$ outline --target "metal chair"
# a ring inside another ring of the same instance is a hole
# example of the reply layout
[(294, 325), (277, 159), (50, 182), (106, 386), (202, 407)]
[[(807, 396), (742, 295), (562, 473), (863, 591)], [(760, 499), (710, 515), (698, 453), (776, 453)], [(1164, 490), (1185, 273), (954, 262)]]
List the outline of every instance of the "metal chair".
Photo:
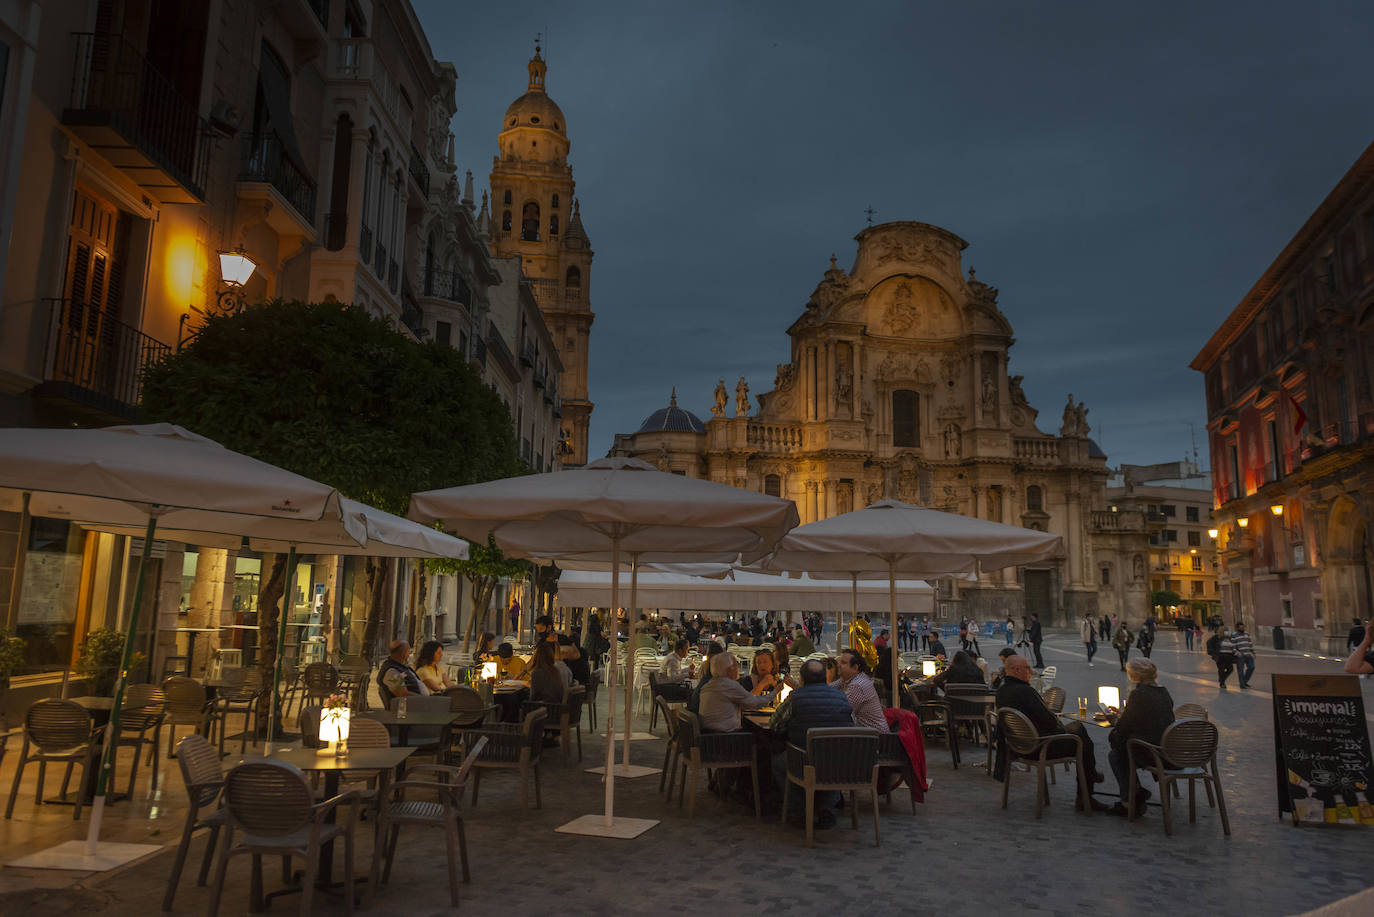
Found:
[(877, 783), (879, 770), (879, 733), (874, 729), (863, 727), (812, 728), (807, 732), (805, 749), (789, 744), (787, 751), (787, 771), (781, 817), (785, 820), (787, 812), (787, 799), (793, 785), (800, 787), (805, 794), (805, 818), (807, 846), (814, 846), (814, 793), (818, 790), (849, 791), (849, 808), (853, 829), (858, 830), (856, 789), (867, 788), (872, 796), (875, 838), (875, 847), (880, 845)]
[(206, 718), (208, 734), (213, 735), (217, 726), (219, 735), (218, 746), (220, 754), (224, 755), (224, 745), (228, 727), (228, 717), (237, 715), (243, 718), (240, 753), (246, 752), (250, 735), (256, 736), (260, 726), (259, 713), (259, 701), (265, 690), (262, 669), (256, 668), (240, 670), (234, 685), (221, 690), (209, 705)]
[(162, 904), (162, 911), (171, 910), (194, 831), (207, 827), (210, 831), (196, 885), (203, 887), (206, 885), (220, 832), (226, 822), (224, 812), (216, 804), (223, 785), (223, 773), (218, 752), (204, 737), (194, 734), (183, 739), (177, 750), (177, 758), (188, 797), (188, 807), (172, 870)]
[(337, 669), (338, 691), (349, 698), (351, 708), (356, 712), (364, 711), (368, 708), (366, 687), (371, 673), (371, 666), (362, 656), (350, 656), (342, 659)]
[(539, 765), (542, 754), (544, 724), (548, 713), (541, 707), (525, 714), (522, 724), (508, 724), (504, 727), (491, 727), (468, 731), (469, 742), (483, 737), (488, 740), (481, 754), (473, 757), (473, 766), (478, 769), (473, 773), (472, 805), (476, 807), (482, 771), (486, 769), (517, 769), (519, 774), (522, 808), (528, 808), (528, 779), (532, 772), (534, 785), (536, 808), (542, 808)]
[(23, 730), (23, 741), (5, 816), (11, 819), (25, 766), (32, 761), (38, 763), (39, 769), (35, 794), (36, 804), (41, 805), (47, 763), (65, 763), (66, 767), (61, 788), (62, 795), (66, 796), (75, 764), (81, 764), (81, 779), (78, 785), (72, 819), (79, 820), (86, 781), (95, 763), (95, 736), (89, 711), (69, 700), (47, 699), (32, 704), (26, 712)]
[(681, 808), (690, 782), (691, 794), (688, 810), (689, 818), (693, 816), (699, 775), (705, 770), (749, 769), (752, 778), (756, 816), (761, 818), (761, 799), (759, 789), (759, 780), (753, 735), (747, 732), (717, 733), (703, 733), (698, 716), (683, 709), (678, 711), (678, 733), (680, 748), (680, 777), (682, 781), (678, 803)]
[[(242, 854), (252, 854), (251, 905), (255, 911), (263, 908), (261, 857), (266, 856), (302, 857), (305, 865), (300, 885), (302, 917), (310, 914), (321, 850), (325, 844), (342, 837), (345, 845), (344, 868), (344, 904), (347, 915), (353, 913), (354, 861), (354, 832), (359, 811), (358, 793), (344, 792), (329, 800), (316, 804), (310, 784), (302, 772), (289, 763), (269, 760), (247, 762), (234, 768), (224, 777), (223, 806), (226, 816), (226, 837), (220, 848), (215, 881), (208, 911), (209, 917), (217, 917), (230, 857)], [(350, 803), (350, 817), (343, 825), (328, 821), (339, 805)], [(242, 831), (242, 841), (234, 844), (234, 831)]]
[[(892, 767), (900, 770), (904, 781), (910, 790), (911, 809), (914, 816), (917, 812), (916, 779), (914, 767), (897, 731), (877, 732), (879, 738), (878, 763), (880, 767)], [(891, 805), (891, 792), (886, 793), (886, 802)]]
[(958, 770), (961, 758), (953, 713), (948, 702), (941, 700), (930, 700), (919, 704), (915, 711), (920, 721), (923, 735), (928, 735), (930, 730), (938, 730), (942, 732), (951, 755), (952, 767)]
[[(1090, 812), (1088, 778), (1084, 768), (1082, 739), (1076, 735), (1063, 733), (1041, 736), (1032, 722), (1022, 712), (1006, 706), (997, 710), (997, 728), (1005, 739), (1009, 755), (1032, 766), (1036, 773), (1037, 788), (1036, 801), (1036, 819), (1041, 818), (1043, 808), (1048, 802), (1048, 784), (1046, 772), (1058, 763), (1071, 762), (1075, 764), (1079, 787), (1078, 805), (1085, 814)], [(1003, 778), (1002, 809), (1006, 809), (1013, 768), (1009, 759)], [(1051, 745), (1071, 743), (1074, 749), (1073, 754), (1051, 753)]]
[[(1131, 775), (1131, 790), (1128, 806), (1129, 816), (1135, 818), (1139, 768), (1149, 769), (1161, 786), (1161, 804), (1166, 835), (1172, 836), (1171, 812), (1172, 806), (1168, 789), (1180, 781), (1188, 781), (1189, 823), (1196, 823), (1195, 784), (1201, 780), (1209, 790), (1215, 786), (1215, 804), (1221, 819), (1225, 835), (1229, 837), (1231, 833), (1216, 757), (1219, 735), (1217, 727), (1209, 721), (1200, 719), (1185, 719), (1177, 721), (1166, 729), (1158, 747), (1136, 738), (1128, 741), (1128, 765)], [(1138, 762), (1137, 753), (1146, 760)]]
[(162, 692), (155, 685), (135, 684), (126, 686), (124, 707), (121, 712), (119, 734), (113, 740), (117, 743), (116, 755), (112, 757), (109, 786), (116, 785), (115, 772), (117, 768), (117, 748), (132, 747), (134, 752), (126, 794), (132, 796), (144, 746), (151, 746), (150, 761), (152, 772), (151, 787), (156, 789), (159, 773), (160, 730), (165, 716)]
[[(460, 767), (437, 765), (418, 765), (409, 769), (407, 778), (390, 787), (391, 799), (381, 806), (377, 831), (379, 839), (384, 839), (384, 847), (378, 847), (373, 859), (371, 888), (378, 887), (377, 872), (383, 848), (385, 852), (385, 868), (381, 877), (381, 883), (388, 883), (401, 826), (407, 824), (441, 828), (445, 833), (450, 899), (453, 907), (459, 907), (459, 883), (455, 868), (455, 859), (461, 862), (462, 882), (467, 883), (470, 879), (466, 840), (461, 812), (461, 802), (468, 775), (487, 743), (487, 738), (478, 738)], [(436, 801), (408, 799), (408, 793), (415, 790), (433, 793)], [(415, 774), (433, 774), (432, 780), (410, 779)]]
[(176, 745), (177, 726), (192, 726), (194, 734), (207, 734), (208, 717), (206, 692), (203, 685), (186, 676), (172, 676), (163, 681), (161, 688), (164, 699), (165, 723), (169, 728), (168, 757), (174, 756)]
[(595, 733), (597, 728), (597, 716), (596, 703), (602, 678), (603, 669), (593, 669), (590, 674), (586, 695), (585, 702), (588, 718), (588, 728), (590, 733)]

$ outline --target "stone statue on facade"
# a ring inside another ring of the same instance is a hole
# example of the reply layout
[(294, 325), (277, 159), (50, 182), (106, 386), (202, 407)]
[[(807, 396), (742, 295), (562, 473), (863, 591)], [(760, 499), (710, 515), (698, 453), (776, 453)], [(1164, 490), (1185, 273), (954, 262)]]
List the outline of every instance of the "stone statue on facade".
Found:
[(959, 458), (961, 455), (961, 439), (959, 427), (955, 424), (951, 423), (946, 425), (944, 429), (944, 450), (946, 458)]
[(1021, 405), (1028, 406), (1029, 403), (1022, 388), (1022, 383), (1024, 376), (1017, 376), (1009, 377), (1009, 385), (1010, 395), (1013, 403)]
[(1081, 401), (1075, 404), (1072, 394), (1070, 393), (1064, 409), (1060, 431), (1060, 435), (1066, 437), (1082, 437), (1087, 435), (1090, 430), (1086, 417), (1088, 410)]
[(735, 392), (736, 398), (736, 417), (747, 417), (750, 410), (750, 404), (748, 396), (749, 392), (749, 387), (745, 379), (742, 375), (737, 384)]
[(666, 443), (660, 443), (656, 458), (654, 463), (658, 470), (665, 472), (669, 471), (669, 455)]
[(726, 387), (722, 378), (714, 389), (714, 402), (711, 411), (713, 417), (724, 417), (726, 409), (728, 398)]
[(849, 404), (852, 392), (852, 374), (848, 349), (839, 349), (837, 353), (836, 385), (835, 394), (837, 405), (844, 406)]
[(982, 379), (982, 406), (985, 411), (994, 411), (997, 406), (997, 388), (995, 380), (990, 372), (985, 372)]

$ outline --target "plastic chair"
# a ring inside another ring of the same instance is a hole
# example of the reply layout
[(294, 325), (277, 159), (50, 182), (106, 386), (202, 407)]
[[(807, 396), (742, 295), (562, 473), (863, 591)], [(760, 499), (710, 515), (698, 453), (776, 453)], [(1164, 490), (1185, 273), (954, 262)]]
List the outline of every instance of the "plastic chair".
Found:
[[(1172, 836), (1170, 787), (1180, 781), (1188, 781), (1189, 823), (1196, 823), (1195, 784), (1201, 780), (1206, 788), (1215, 787), (1215, 804), (1219, 812), (1225, 835), (1229, 837), (1231, 833), (1216, 756), (1219, 739), (1217, 727), (1209, 721), (1200, 719), (1184, 719), (1177, 721), (1166, 729), (1158, 746), (1136, 739), (1128, 740), (1128, 765), (1131, 775), (1131, 790), (1128, 806), (1129, 815), (1134, 819), (1136, 812), (1136, 792), (1139, 785), (1137, 768), (1143, 768), (1153, 773), (1161, 788), (1161, 804), (1166, 835)], [(1138, 752), (1144, 761), (1137, 760)]]
[(1042, 694), (1042, 699), (1049, 710), (1054, 713), (1058, 714), (1063, 711), (1066, 698), (1066, 693), (1064, 687), (1048, 687)]
[(172, 870), (162, 904), (162, 911), (171, 910), (193, 834), (197, 829), (208, 828), (210, 833), (196, 884), (202, 887), (206, 885), (221, 828), (226, 824), (224, 812), (216, 804), (223, 785), (223, 773), (218, 752), (204, 737), (194, 734), (183, 739), (177, 750), (177, 757), (188, 799), (188, 807)]
[(47, 699), (32, 704), (26, 712), (23, 730), (23, 741), (6, 810), (6, 819), (11, 818), (25, 767), (31, 762), (37, 762), (39, 767), (35, 797), (37, 805), (43, 805), (43, 789), (47, 763), (66, 763), (61, 792), (66, 796), (75, 764), (81, 764), (81, 776), (73, 811), (73, 820), (79, 820), (88, 773), (95, 764), (95, 748), (90, 713), (84, 708), (69, 700)]
[[(230, 857), (242, 854), (253, 854), (251, 904), (254, 911), (263, 909), (261, 856), (302, 857), (305, 865), (300, 885), (302, 917), (310, 915), (321, 849), (327, 843), (342, 837), (345, 844), (344, 869), (344, 913), (353, 913), (354, 861), (354, 832), (359, 811), (358, 794), (349, 791), (316, 804), (310, 784), (300, 770), (285, 761), (263, 760), (239, 764), (224, 777), (223, 806), (226, 816), (226, 838), (220, 849), (215, 881), (208, 910), (209, 917), (217, 917)], [(343, 825), (327, 821), (340, 804), (351, 803), (350, 817)], [(234, 844), (234, 831), (242, 831), (242, 841)]]
[(208, 717), (206, 693), (203, 685), (185, 676), (173, 676), (162, 682), (161, 689), (164, 699), (165, 723), (169, 728), (168, 756), (172, 757), (175, 752), (177, 727), (189, 725), (195, 734), (207, 734)]
[(950, 754), (953, 768), (958, 769), (961, 758), (953, 713), (948, 702), (941, 700), (930, 700), (919, 704), (915, 711), (921, 723), (923, 735), (928, 735), (930, 730), (942, 730)]
[(753, 735), (747, 732), (717, 733), (702, 732), (699, 716), (684, 710), (679, 710), (680, 774), (682, 782), (679, 792), (679, 808), (690, 783), (691, 795), (688, 810), (689, 818), (693, 816), (698, 778), (703, 770), (749, 769), (753, 784), (756, 817), (761, 817), (761, 802), (759, 788), (759, 780)]
[[(440, 828), (445, 832), (450, 898), (453, 907), (459, 907), (459, 883), (455, 868), (455, 859), (461, 862), (462, 882), (467, 883), (470, 879), (466, 840), (461, 813), (461, 801), (469, 772), (481, 755), (488, 740), (483, 736), (473, 745), (461, 767), (437, 765), (420, 765), (411, 767), (406, 778), (390, 787), (391, 799), (379, 808), (378, 834), (384, 841), (385, 846), (374, 853), (371, 886), (377, 888), (377, 871), (384, 849), (385, 868), (381, 877), (382, 884), (389, 881), (401, 825), (417, 825)], [(409, 792), (416, 790), (434, 794), (435, 801), (408, 798)], [(417, 774), (434, 775), (430, 780), (410, 779)]]
[[(879, 732), (878, 763), (880, 767), (891, 767), (899, 769), (910, 792), (911, 807), (913, 816), (917, 813), (917, 804), (915, 784), (916, 778), (914, 767), (897, 731)], [(891, 791), (886, 796), (886, 802), (891, 805)]]
[[(1075, 764), (1079, 788), (1079, 807), (1085, 814), (1090, 812), (1088, 778), (1084, 769), (1082, 739), (1077, 735), (1061, 733), (1042, 737), (1033, 724), (1022, 712), (1005, 706), (997, 710), (997, 728), (1005, 739), (1009, 754), (1021, 761), (1031, 765), (1036, 772), (1037, 787), (1036, 802), (1036, 819), (1041, 818), (1044, 805), (1048, 803), (1048, 785), (1046, 771), (1059, 763), (1071, 762)], [(1014, 770), (1009, 759), (1003, 779), (1002, 809), (1007, 807), (1011, 775)], [(1074, 750), (1072, 754), (1051, 754), (1050, 747), (1056, 743), (1072, 743)]]
[(541, 707), (525, 714), (522, 724), (509, 724), (503, 728), (486, 728), (468, 731), (469, 741), (484, 737), (488, 740), (481, 754), (473, 757), (473, 764), (477, 769), (473, 775), (473, 792), (472, 805), (476, 807), (482, 771), (486, 769), (517, 769), (519, 774), (522, 808), (528, 808), (528, 779), (532, 771), (535, 793), (536, 808), (542, 808), (539, 768), (542, 751), (544, 726), (548, 713)]
[(814, 793), (818, 790), (849, 791), (849, 808), (853, 829), (858, 829), (856, 789), (868, 789), (872, 796), (875, 839), (875, 846), (880, 846), (877, 781), (879, 770), (879, 735), (876, 730), (864, 727), (835, 727), (831, 728), (813, 728), (807, 732), (805, 749), (789, 744), (787, 751), (787, 772), (781, 818), (785, 820), (788, 808), (787, 799), (793, 785), (800, 787), (805, 794), (805, 818), (807, 846), (814, 846)]
[(585, 695), (585, 687), (575, 684), (565, 689), (563, 700), (559, 703), (537, 702), (526, 701), (522, 706), (522, 713), (528, 713), (538, 706), (546, 711), (547, 717), (544, 728), (544, 733), (558, 736), (565, 761), (571, 758), (571, 734), (576, 733), (578, 761), (582, 760), (581, 716)]
[[(152, 771), (150, 787), (156, 788), (159, 774), (160, 731), (165, 717), (162, 692), (155, 686), (143, 684), (134, 684), (126, 687), (124, 708), (121, 713), (119, 735), (114, 738), (117, 748), (132, 747), (134, 751), (126, 794), (132, 796), (134, 791), (138, 769), (144, 746), (152, 746), (149, 758)], [(110, 787), (114, 785), (118, 754), (111, 759)]]
[(246, 752), (250, 735), (256, 736), (260, 724), (258, 711), (260, 698), (264, 692), (262, 669), (257, 668), (240, 670), (236, 684), (220, 691), (208, 707), (206, 720), (208, 733), (212, 736), (217, 726), (219, 735), (218, 742), (219, 754), (224, 755), (224, 746), (230, 715), (243, 717), (240, 753)]

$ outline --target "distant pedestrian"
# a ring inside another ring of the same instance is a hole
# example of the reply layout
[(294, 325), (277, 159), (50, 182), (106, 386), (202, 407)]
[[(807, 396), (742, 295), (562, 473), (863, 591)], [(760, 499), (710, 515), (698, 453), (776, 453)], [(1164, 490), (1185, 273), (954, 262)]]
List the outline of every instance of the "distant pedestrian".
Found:
[(1111, 621), (1107, 615), (1103, 615), (1099, 631), (1099, 636), (1101, 640), (1105, 642), (1111, 639)]
[(1125, 621), (1120, 621), (1112, 637), (1112, 646), (1117, 650), (1120, 660), (1121, 670), (1125, 672), (1130, 649), (1134, 642), (1134, 637)]
[(1255, 667), (1255, 655), (1253, 642), (1243, 623), (1237, 623), (1231, 638), (1232, 647), (1235, 654), (1239, 686), (1243, 689), (1248, 689)]
[(1035, 656), (1035, 667), (1039, 669), (1044, 669), (1044, 664), (1041, 652), (1041, 644), (1043, 640), (1042, 628), (1039, 619), (1038, 613), (1032, 613), (1028, 636), (1029, 641)]
[(1007, 646), (1012, 646), (1014, 637), (1014, 629), (1015, 627), (1013, 619), (1010, 615), (1007, 615), (1005, 623), (1005, 641)]
[(1193, 651), (1195, 641), (1194, 622), (1190, 619), (1184, 623), (1184, 632), (1185, 646), (1188, 651)]
[(967, 652), (969, 648), (969, 620), (964, 616), (961, 620), (958, 633), (961, 649)]
[(1151, 628), (1143, 626), (1137, 636), (1136, 645), (1140, 650), (1142, 655), (1146, 658), (1150, 657), (1153, 645), (1154, 637), (1154, 633)]
[(1234, 669), (1235, 658), (1234, 649), (1230, 636), (1223, 631), (1216, 631), (1207, 642), (1207, 654), (1212, 657), (1217, 667), (1219, 685), (1222, 690), (1227, 690), (1227, 679)]
[(1089, 666), (1094, 667), (1093, 658), (1097, 650), (1096, 628), (1097, 624), (1091, 614), (1086, 613), (1080, 625), (1080, 635), (1085, 647)]
[(968, 642), (970, 650), (975, 658), (981, 658), (981, 652), (978, 642), (978, 638), (980, 630), (979, 626), (975, 620), (970, 620), (968, 624)]

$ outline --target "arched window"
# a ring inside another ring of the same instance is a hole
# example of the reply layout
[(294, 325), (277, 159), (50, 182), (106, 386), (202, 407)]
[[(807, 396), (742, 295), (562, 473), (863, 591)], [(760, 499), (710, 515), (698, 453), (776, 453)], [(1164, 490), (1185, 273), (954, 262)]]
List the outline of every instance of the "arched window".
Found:
[(775, 474), (765, 475), (764, 482), (764, 493), (769, 496), (780, 497), (781, 483), (780, 476)]
[(572, 288), (580, 288), (581, 284), (581, 277), (579, 268), (575, 266), (570, 266), (567, 270), (565, 276), (565, 286)]
[(1043, 502), (1042, 491), (1040, 487), (1036, 485), (1029, 485), (1026, 490), (1026, 507), (1029, 512), (1043, 512)]
[(530, 201), (525, 204), (522, 211), (522, 224), (521, 241), (539, 241), (540, 209), (536, 202)]
[(510, 205), (512, 202), (512, 193), (509, 189), (504, 192), (503, 203), (506, 205)]
[(898, 447), (919, 447), (919, 394), (909, 390), (895, 390), (892, 395), (892, 424), (893, 446)]
[(557, 213), (550, 216), (549, 233), (552, 236), (558, 235), (559, 231), (559, 222)]
[(559, 209), (560, 205), (560, 196), (556, 193), (552, 195), (551, 209)]
[(502, 223), (501, 227), (504, 232), (510, 232), (512, 228), (512, 218), (511, 211), (505, 209), (502, 216)]

